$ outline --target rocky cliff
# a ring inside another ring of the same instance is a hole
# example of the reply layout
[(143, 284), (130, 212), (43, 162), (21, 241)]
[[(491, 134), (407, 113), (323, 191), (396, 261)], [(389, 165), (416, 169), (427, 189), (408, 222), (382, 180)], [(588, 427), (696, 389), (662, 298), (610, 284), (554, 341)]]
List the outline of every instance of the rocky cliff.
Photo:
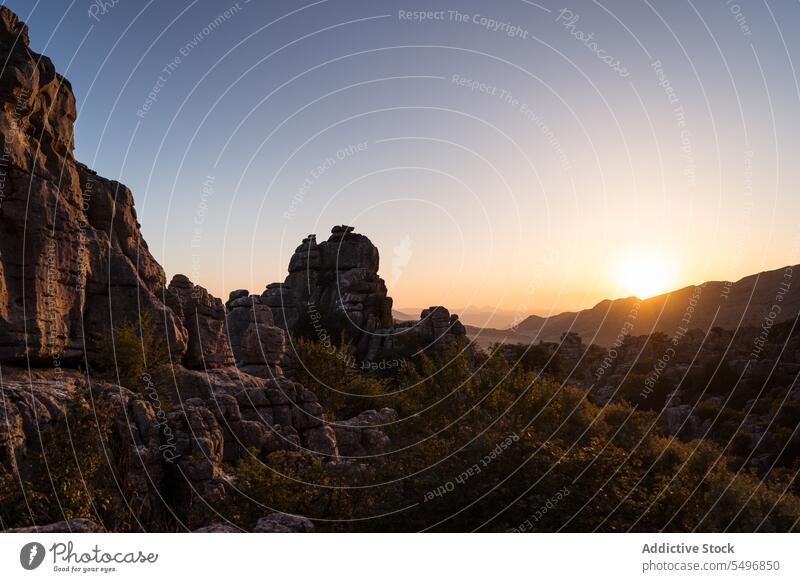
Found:
[(73, 125), (76, 117), (75, 99), (68, 81), (56, 73), (51, 60), (29, 49), (27, 27), (7, 8), (0, 9), (0, 52), (5, 60), (0, 76), (0, 139), (3, 151), (0, 168), (0, 262), (0, 362), (40, 362), (55, 358), (74, 360), (83, 357), (84, 346), (94, 343), (85, 330), (107, 337), (113, 321), (137, 320), (142, 312), (151, 313), (178, 359), (184, 355), (187, 337), (185, 328), (163, 304), (165, 274), (142, 239), (130, 190), (121, 184), (102, 177), (75, 161)]

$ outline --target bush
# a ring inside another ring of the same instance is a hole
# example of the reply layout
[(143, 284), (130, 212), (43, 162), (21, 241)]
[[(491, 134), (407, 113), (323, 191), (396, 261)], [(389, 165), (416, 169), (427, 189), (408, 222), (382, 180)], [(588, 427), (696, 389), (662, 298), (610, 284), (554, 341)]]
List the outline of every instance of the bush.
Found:
[(127, 531), (133, 524), (133, 516), (119, 493), (109, 461), (112, 457), (107, 436), (113, 431), (113, 404), (102, 398), (93, 398), (90, 403), (83, 394), (79, 393), (68, 403), (61, 418), (41, 431), (41, 444), (32, 451), (27, 478), (10, 474), (3, 475), (0, 490), (0, 510), (4, 527), (22, 527), (78, 518), (90, 519), (118, 531)]
[(104, 337), (94, 337), (95, 356), (90, 361), (93, 371), (99, 373), (100, 377), (139, 392), (142, 388), (142, 378), (148, 374), (154, 378), (161, 376), (169, 360), (168, 346), (163, 336), (156, 327), (149, 313), (143, 312), (139, 321), (127, 321), (114, 328), (111, 341)]
[(703, 401), (694, 408), (693, 414), (698, 417), (702, 421), (716, 419), (721, 409), (720, 405), (715, 404), (707, 401)]
[(327, 471), (320, 460), (301, 453), (284, 451), (272, 453), (265, 464), (251, 450), (251, 456), (241, 461), (237, 465), (226, 468), (226, 472), (232, 476), (232, 485), (224, 496), (210, 501), (212, 509), (208, 511), (204, 504), (199, 504), (190, 519), (190, 527), (196, 527), (207, 524), (219, 513), (245, 531), (251, 531), (259, 518), (273, 512), (282, 512), (305, 516), (313, 520), (332, 520), (316, 522), (316, 528), (325, 531), (336, 531), (344, 528), (337, 520), (345, 522), (355, 514), (356, 500), (361, 511), (369, 510), (369, 505), (346, 489)]
[(365, 410), (379, 408), (386, 404), (382, 397), (387, 391), (388, 381), (378, 379), (360, 372), (348, 346), (331, 347), (303, 338), (293, 338), (288, 352), (297, 360), (292, 377), (317, 395), (326, 412), (338, 419), (345, 419), (355, 416)]

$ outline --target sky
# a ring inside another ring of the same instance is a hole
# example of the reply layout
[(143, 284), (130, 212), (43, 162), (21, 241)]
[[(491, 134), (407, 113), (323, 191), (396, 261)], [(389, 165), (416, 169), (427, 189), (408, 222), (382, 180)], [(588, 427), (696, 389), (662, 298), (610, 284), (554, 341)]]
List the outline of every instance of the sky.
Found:
[(398, 307), (444, 305), (465, 309), (487, 306), (521, 314), (548, 314), (588, 307), (605, 298), (651, 294), (708, 280), (734, 280), (755, 272), (800, 262), (799, 140), (800, 96), (795, 62), (800, 54), (800, 5), (796, 2), (671, 1), (450, 1), (134, 1), (5, 1), (30, 26), (32, 49), (47, 54), (71, 83), (77, 99), (76, 159), (132, 188), (144, 237), (169, 277), (181, 272), (222, 298), (240, 287), (259, 294), (269, 282), (283, 280), (292, 251), (309, 232), (326, 239), (332, 225), (349, 224), (380, 248), (382, 274)]

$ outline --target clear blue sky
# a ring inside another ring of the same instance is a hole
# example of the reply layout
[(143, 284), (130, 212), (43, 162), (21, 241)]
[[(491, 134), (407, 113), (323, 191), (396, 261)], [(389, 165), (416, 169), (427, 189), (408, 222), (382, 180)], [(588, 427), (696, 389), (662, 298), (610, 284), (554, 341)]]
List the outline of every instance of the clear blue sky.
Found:
[[(30, 24), (32, 48), (50, 56), (75, 89), (79, 110), (76, 132), (77, 159), (132, 188), (146, 239), (169, 275), (182, 272), (220, 296), (241, 286), (260, 293), (267, 282), (283, 279), (290, 252), (310, 231), (325, 237), (332, 224), (350, 223), (380, 246), (383, 274), (398, 305), (491, 305), (540, 313), (579, 307), (628, 292), (614, 273), (621, 257), (635, 251), (674, 271), (665, 284), (677, 286), (709, 279), (726, 279), (798, 261), (800, 105), (794, 59), (800, 56), (800, 5), (796, 2), (614, 2), (440, 1), (186, 2), (26, 0), (5, 2)], [(441, 10), (422, 23), (408, 13)]]

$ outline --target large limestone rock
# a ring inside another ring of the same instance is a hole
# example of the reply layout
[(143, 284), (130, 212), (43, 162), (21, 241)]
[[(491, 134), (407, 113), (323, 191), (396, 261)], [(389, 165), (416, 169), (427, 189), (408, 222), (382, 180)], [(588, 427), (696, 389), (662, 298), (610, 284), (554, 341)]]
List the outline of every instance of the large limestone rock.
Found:
[[(0, 53), (6, 61), (0, 76), (0, 139), (5, 152), (0, 159), (0, 361), (3, 383), (0, 405), (0, 473), (16, 473), (23, 479), (33, 473), (34, 449), (41, 431), (62, 418), (71, 401), (81, 396), (108, 403), (113, 413), (107, 460), (124, 498), (144, 523), (165, 523), (164, 516), (187, 514), (195, 497), (224, 493), (229, 483), (223, 467), (254, 453), (263, 458), (278, 450), (297, 450), (329, 460), (338, 459), (336, 436), (314, 394), (284, 376), (279, 364), (285, 355), (284, 331), (275, 325), (272, 308), (243, 290), (233, 292), (227, 305), (181, 275), (176, 275), (167, 288), (165, 274), (142, 239), (130, 189), (101, 177), (72, 158), (75, 99), (68, 82), (56, 73), (50, 61), (28, 49), (27, 28), (6, 7), (0, 7)], [(150, 387), (144, 380), (126, 388), (87, 377), (76, 370), (98, 337), (107, 342), (113, 326), (149, 315), (172, 350), (170, 373)], [(366, 250), (349, 237), (343, 246), (351, 263)], [(70, 529), (71, 524), (51, 526)]]
[[(253, 450), (262, 457), (279, 450), (302, 450), (327, 458), (336, 458), (338, 454), (335, 433), (326, 421), (316, 395), (299, 384), (281, 376), (267, 379), (247, 374), (233, 367), (204, 372), (179, 369), (177, 379), (185, 399), (183, 407), (192, 409), (205, 408), (211, 412), (214, 418), (202, 417), (193, 422), (185, 412), (176, 408), (173, 418), (177, 421), (187, 418), (185, 426), (195, 438), (207, 443), (216, 443), (205, 450), (181, 449), (181, 453), (198, 459), (198, 453), (215, 461), (235, 462)], [(195, 443), (186, 442), (187, 447), (193, 447)], [(207, 478), (217, 479), (218, 473)]]
[(237, 365), (242, 371), (265, 378), (273, 378), (283, 375), (279, 365), (286, 350), (285, 335), (283, 330), (274, 323), (272, 310), (264, 304), (260, 296), (250, 296), (247, 291), (240, 290), (232, 294), (228, 303), (227, 328), (233, 352)]
[(433, 306), (422, 311), (419, 320), (399, 322), (390, 328), (377, 330), (371, 337), (362, 365), (366, 370), (373, 366), (379, 369), (403, 364), (405, 360), (397, 360), (396, 356), (410, 346), (414, 346), (412, 351), (438, 349), (449, 346), (464, 351), (471, 358), (473, 354), (473, 349), (467, 337), (465, 328), (456, 314), (450, 314), (449, 310), (442, 306)]
[(202, 287), (193, 283), (184, 275), (173, 276), (166, 294), (166, 303), (187, 332), (188, 348), (182, 363), (188, 368), (208, 370), (235, 365), (243, 372), (264, 378), (276, 378), (282, 376), (280, 365), (286, 349), (284, 331), (274, 324), (272, 310), (263, 303), (261, 296), (250, 296), (247, 290), (234, 291), (225, 304)]
[(224, 523), (214, 523), (207, 526), (202, 527), (198, 529), (194, 530), (194, 533), (242, 533), (242, 530), (233, 525)]
[(68, 360), (82, 357), (84, 342), (91, 347), (94, 338), (84, 337), (84, 328), (97, 336), (107, 335), (113, 323), (137, 319), (142, 311), (151, 314), (169, 341), (170, 348), (180, 356), (186, 348), (186, 332), (161, 300), (166, 278), (141, 236), (130, 191), (123, 185), (101, 177), (75, 161), (73, 126), (76, 116), (75, 99), (68, 81), (57, 74), (51, 60), (30, 50), (27, 27), (8, 9), (0, 6), (0, 51), (5, 61), (0, 76), (0, 153), (0, 281), (0, 362), (38, 362), (58, 357)]
[(229, 366), (234, 363), (234, 357), (229, 344), (225, 326), (225, 308), (221, 300), (213, 296), (204, 288), (193, 284), (185, 275), (175, 275), (168, 287), (167, 303), (180, 320), (187, 331), (188, 341), (188, 348), (184, 358), (184, 365), (191, 368), (205, 369)]
[[(270, 283), (262, 294), (261, 303), (270, 307), (276, 325), (290, 333), (302, 335), (323, 343), (338, 345), (343, 330), (355, 346), (355, 357), (364, 369), (392, 365), (402, 344), (412, 342), (423, 349), (453, 345), (466, 350), (469, 344), (464, 327), (457, 316), (440, 305), (422, 311), (418, 321), (395, 324), (391, 315), (392, 299), (388, 297), (385, 283), (379, 274), (379, 251), (366, 236), (356, 233), (351, 226), (335, 226), (327, 242), (317, 243), (315, 234), (306, 237), (290, 259), (289, 274), (283, 283)], [(291, 359), (283, 364), (292, 367)]]
[(389, 439), (385, 432), (384, 427), (397, 421), (398, 417), (396, 410), (385, 408), (379, 411), (371, 410), (364, 411), (355, 417), (335, 424), (335, 429), (339, 451), (342, 457), (361, 458), (379, 455), (387, 451), (390, 443)]
[(276, 324), (290, 332), (300, 331), (317, 339), (328, 336), (337, 342), (340, 331), (345, 330), (354, 341), (358, 352), (363, 353), (367, 350), (371, 336), (378, 330), (392, 326), (391, 301), (384, 280), (378, 276), (379, 262), (378, 250), (367, 237), (356, 233), (348, 226), (333, 227), (328, 241), (317, 243), (315, 235), (309, 235), (296, 250), (290, 261), (289, 274), (283, 284), (270, 284), (262, 296), (263, 303), (271, 307)]
[[(110, 403), (113, 414), (113, 431), (108, 435), (109, 467), (137, 517), (148, 523), (167, 512), (163, 491), (170, 491), (170, 502), (179, 515), (185, 515), (196, 497), (225, 493), (228, 477), (223, 470), (224, 463), (234, 463), (254, 453), (263, 459), (275, 451), (287, 450), (302, 451), (327, 461), (339, 459), (334, 429), (326, 422), (316, 396), (301, 385), (283, 377), (268, 380), (245, 374), (231, 367), (201, 372), (178, 367), (173, 370), (182, 398), (171, 405), (164, 399), (156, 400), (154, 392), (135, 393), (123, 387), (92, 380), (93, 402), (104, 400)], [(30, 372), (4, 368), (3, 392), (0, 405), (0, 474), (7, 472), (17, 473), (24, 479), (30, 475), (40, 433), (63, 416), (68, 404), (81, 393), (89, 400), (89, 385), (79, 373), (70, 371), (34, 370)]]
[(177, 380), (184, 400), (169, 412), (168, 419), (176, 440), (174, 465), (177, 471), (171, 487), (175, 490), (178, 510), (185, 513), (196, 496), (216, 495), (225, 493), (228, 479), (222, 468), (224, 462), (233, 464), (253, 454), (263, 459), (273, 452), (285, 450), (301, 451), (318, 456), (325, 460), (338, 459), (336, 436), (332, 427), (326, 422), (316, 396), (301, 385), (281, 376), (269, 379), (252, 376), (234, 368), (221, 368), (204, 372), (183, 369), (177, 370)]

